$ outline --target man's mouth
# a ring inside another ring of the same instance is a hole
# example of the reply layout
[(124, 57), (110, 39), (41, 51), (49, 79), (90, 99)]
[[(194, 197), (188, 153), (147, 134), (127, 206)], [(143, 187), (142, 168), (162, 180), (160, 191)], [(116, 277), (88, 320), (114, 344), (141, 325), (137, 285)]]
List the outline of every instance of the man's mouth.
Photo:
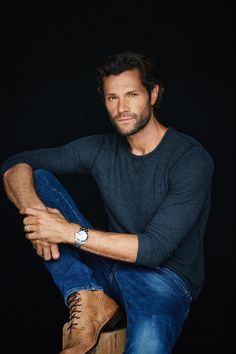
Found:
[(123, 116), (116, 119), (119, 121), (129, 121), (135, 118), (131, 116)]

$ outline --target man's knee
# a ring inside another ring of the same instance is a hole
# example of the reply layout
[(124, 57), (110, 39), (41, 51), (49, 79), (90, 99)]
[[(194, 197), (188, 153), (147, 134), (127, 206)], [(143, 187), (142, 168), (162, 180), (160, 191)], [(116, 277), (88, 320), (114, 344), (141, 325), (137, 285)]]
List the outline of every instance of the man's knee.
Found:
[(37, 169), (33, 171), (33, 175), (35, 180), (38, 181), (44, 180), (53, 177), (52, 173), (47, 170), (43, 169)]
[(33, 174), (34, 180), (36, 186), (36, 190), (39, 192), (40, 192), (42, 188), (52, 188), (53, 190), (58, 187), (59, 187), (59, 183), (60, 184), (56, 177), (50, 172), (48, 170), (42, 169), (36, 169), (38, 170), (34, 170)]
[(54, 175), (50, 172), (46, 170), (42, 169), (38, 169), (33, 172), (33, 173), (36, 191), (38, 195), (45, 204), (51, 207), (59, 208), (58, 207), (58, 203), (57, 199), (58, 194), (56, 191), (58, 187), (59, 183)]

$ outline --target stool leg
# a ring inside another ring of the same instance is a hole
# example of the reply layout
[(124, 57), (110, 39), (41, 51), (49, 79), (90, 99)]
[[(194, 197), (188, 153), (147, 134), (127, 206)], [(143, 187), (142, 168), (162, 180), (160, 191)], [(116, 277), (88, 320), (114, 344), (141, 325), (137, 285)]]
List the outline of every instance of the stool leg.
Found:
[(126, 333), (126, 329), (124, 327), (123, 329), (119, 329), (108, 332), (103, 332), (100, 336), (99, 341), (97, 345), (93, 350), (88, 353), (91, 354), (123, 354), (125, 350)]

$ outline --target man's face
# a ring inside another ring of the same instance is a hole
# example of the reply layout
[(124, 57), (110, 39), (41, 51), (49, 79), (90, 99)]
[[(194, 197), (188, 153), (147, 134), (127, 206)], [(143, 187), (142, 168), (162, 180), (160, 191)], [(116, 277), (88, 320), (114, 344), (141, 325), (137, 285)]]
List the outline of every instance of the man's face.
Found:
[(129, 136), (135, 134), (146, 126), (152, 116), (152, 108), (157, 96), (151, 94), (151, 98), (149, 95), (145, 87), (143, 86), (139, 76), (139, 73), (137, 69), (128, 70), (118, 75), (111, 75), (104, 78), (103, 85), (105, 104), (111, 122), (122, 136)]

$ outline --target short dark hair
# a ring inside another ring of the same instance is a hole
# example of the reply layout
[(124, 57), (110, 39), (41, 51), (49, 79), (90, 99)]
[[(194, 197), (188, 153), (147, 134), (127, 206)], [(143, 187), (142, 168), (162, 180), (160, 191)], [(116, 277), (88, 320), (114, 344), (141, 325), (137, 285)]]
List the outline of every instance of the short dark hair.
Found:
[(139, 72), (141, 81), (143, 85), (147, 90), (150, 96), (152, 90), (156, 84), (159, 86), (158, 98), (154, 106), (154, 111), (156, 111), (160, 106), (164, 90), (163, 85), (160, 80), (158, 71), (154, 62), (151, 58), (135, 52), (129, 51), (124, 51), (124, 52), (106, 57), (101, 65), (97, 68), (97, 90), (99, 94), (103, 95), (103, 78), (112, 75), (117, 75), (127, 70), (137, 69)]

